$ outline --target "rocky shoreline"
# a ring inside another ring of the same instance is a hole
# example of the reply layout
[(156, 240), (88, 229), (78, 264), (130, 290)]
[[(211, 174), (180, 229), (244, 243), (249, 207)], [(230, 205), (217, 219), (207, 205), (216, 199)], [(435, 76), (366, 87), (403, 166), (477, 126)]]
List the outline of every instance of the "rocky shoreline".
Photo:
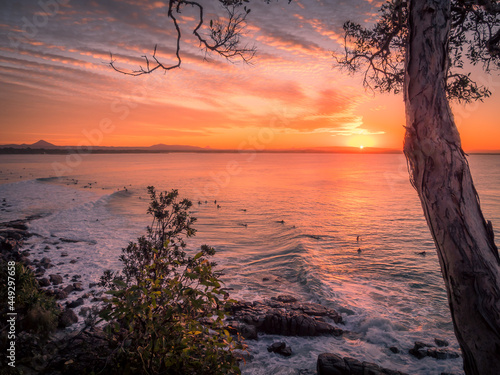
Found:
[[(77, 374), (82, 367), (88, 372), (106, 368), (109, 357), (115, 348), (101, 329), (92, 326), (92, 309), (81, 305), (100, 302), (102, 291), (97, 290), (94, 283), (84, 284), (79, 275), (63, 275), (50, 271), (56, 261), (46, 256), (36, 260), (29, 250), (21, 250), (26, 239), (32, 236), (28, 229), (28, 222), (39, 217), (29, 217), (25, 219), (0, 223), (0, 244), (1, 256), (4, 261), (12, 260), (23, 264), (31, 269), (38, 281), (38, 286), (48, 295), (56, 299), (59, 309), (58, 330), (47, 339), (41, 340), (34, 335), (26, 332), (18, 332), (18, 370), (24, 374), (62, 374), (71, 372)], [(346, 332), (343, 323), (343, 317), (336, 311), (319, 304), (298, 301), (294, 296), (279, 295), (268, 300), (249, 302), (240, 302), (232, 306), (228, 320), (228, 328), (232, 334), (240, 333), (246, 340), (258, 340), (260, 335), (301, 336), (326, 336), (341, 337)], [(405, 375), (401, 372), (382, 368), (376, 364), (339, 356), (333, 353), (322, 353), (317, 357), (317, 375), (360, 375), (364, 374), (381, 375)], [(435, 345), (418, 342), (407, 353), (417, 358), (432, 357), (439, 360), (457, 358), (460, 354), (447, 348), (448, 344), (443, 340), (436, 339)], [(293, 356), (293, 349), (283, 342), (276, 342), (268, 347), (268, 351), (287, 357)], [(58, 246), (58, 250), (63, 250), (64, 239), (54, 240), (54, 246)], [(312, 374), (316, 372), (297, 370), (296, 374)], [(400, 353), (401, 349), (391, 346), (392, 353)], [(77, 322), (83, 328), (78, 330), (72, 329)], [(59, 253), (63, 259), (69, 255), (63, 251)], [(75, 263), (79, 259), (71, 259), (69, 263)], [(42, 253), (51, 253), (49, 248)], [(251, 354), (245, 358), (251, 360)]]

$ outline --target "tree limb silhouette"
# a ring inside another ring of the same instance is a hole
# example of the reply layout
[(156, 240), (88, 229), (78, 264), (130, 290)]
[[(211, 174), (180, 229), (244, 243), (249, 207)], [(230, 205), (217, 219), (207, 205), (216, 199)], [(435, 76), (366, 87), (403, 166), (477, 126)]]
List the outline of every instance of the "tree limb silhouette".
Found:
[(157, 56), (158, 45), (155, 45), (151, 59), (146, 55), (142, 56), (145, 60), (145, 66), (140, 65), (138, 70), (127, 70), (117, 67), (113, 54), (110, 54), (110, 60), (109, 65), (116, 71), (123, 74), (134, 76), (138, 76), (152, 73), (157, 70), (162, 70), (166, 71), (179, 68), (182, 62), (181, 51), (181, 46), (182, 32), (176, 15), (181, 13), (183, 9), (190, 6), (198, 9), (198, 22), (192, 32), (198, 41), (201, 49), (207, 54), (214, 53), (219, 55), (230, 61), (236, 58), (248, 63), (252, 59), (255, 54), (255, 46), (241, 45), (241, 36), (246, 25), (246, 18), (251, 10), (242, 4), (249, 0), (219, 0), (226, 14), (226, 18), (222, 20), (211, 20), (208, 26), (210, 32), (206, 36), (200, 31), (205, 22), (204, 15), (204, 7), (197, 1), (175, 0), (169, 0), (167, 16), (172, 22), (176, 31), (175, 63), (169, 64), (162, 63)]

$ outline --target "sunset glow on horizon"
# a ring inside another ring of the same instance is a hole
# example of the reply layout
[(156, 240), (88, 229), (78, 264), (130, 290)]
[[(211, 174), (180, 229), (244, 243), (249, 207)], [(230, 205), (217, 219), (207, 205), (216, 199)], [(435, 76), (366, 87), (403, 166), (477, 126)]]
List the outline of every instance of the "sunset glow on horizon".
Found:
[[(111, 51), (118, 67), (137, 69), (145, 60), (140, 56), (151, 54), (156, 43), (161, 61), (173, 62), (176, 32), (166, 16), (166, 1), (144, 3), (135, 0), (102, 2), (62, 1), (5, 2), (0, 5), (0, 63), (2, 120), (0, 144), (30, 144), (42, 139), (56, 145), (149, 146), (156, 144), (188, 145), (218, 149), (288, 149), (320, 147), (338, 147), (402, 149), (405, 119), (403, 96), (375, 94), (364, 89), (359, 76), (351, 77), (335, 68), (332, 52), (341, 50), (344, 21), (373, 22), (377, 17), (377, 2), (367, 0), (316, 2), (312, 4), (298, 1), (267, 4), (252, 2), (244, 41), (257, 47), (257, 54), (250, 64), (228, 62), (216, 56), (205, 56), (190, 33), (197, 21), (197, 13), (188, 9), (179, 16), (183, 33), (181, 68), (139, 77), (120, 75), (108, 66)], [(467, 105), (452, 104), (465, 151), (500, 150), (499, 78), (475, 70), (473, 74), (480, 82), (488, 83), (493, 95), (484, 102)], [(205, 21), (223, 14), (214, 1), (202, 1), (205, 7)], [(103, 121), (110, 124), (108, 131), (96, 136)]]

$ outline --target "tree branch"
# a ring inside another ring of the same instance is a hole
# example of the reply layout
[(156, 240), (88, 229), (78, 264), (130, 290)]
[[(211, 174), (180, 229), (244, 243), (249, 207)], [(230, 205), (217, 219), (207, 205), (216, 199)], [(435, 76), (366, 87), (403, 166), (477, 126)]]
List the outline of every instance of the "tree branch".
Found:
[[(241, 36), (246, 25), (246, 18), (250, 11), (243, 4), (243, 0), (219, 0), (227, 15), (227, 19), (223, 21), (219, 20), (213, 21), (211, 19), (209, 26), (210, 31), (209, 38), (205, 37), (200, 31), (204, 23), (204, 8), (198, 1), (176, 0), (170, 0), (169, 3), (167, 16), (172, 22), (176, 31), (176, 45), (175, 52), (176, 62), (169, 65), (162, 63), (157, 56), (157, 45), (155, 45), (152, 57), (153, 65), (147, 56), (142, 56), (145, 60), (146, 67), (141, 66), (136, 70), (125, 70), (116, 66), (116, 61), (111, 53), (109, 65), (116, 71), (122, 74), (136, 76), (153, 73), (155, 71), (160, 69), (165, 71), (180, 68), (182, 62), (180, 41), (181, 43), (182, 33), (176, 15), (180, 13), (187, 6), (198, 8), (198, 23), (192, 32), (198, 41), (201, 49), (207, 53), (215, 53), (230, 61), (235, 58), (239, 58), (248, 64), (255, 54), (255, 47), (246, 45), (241, 46)], [(243, 6), (242, 12), (238, 10)]]

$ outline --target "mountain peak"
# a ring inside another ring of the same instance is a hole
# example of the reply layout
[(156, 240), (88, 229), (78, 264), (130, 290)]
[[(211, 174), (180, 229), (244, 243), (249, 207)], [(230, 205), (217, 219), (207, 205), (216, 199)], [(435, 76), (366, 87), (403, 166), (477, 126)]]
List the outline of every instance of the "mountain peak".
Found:
[(56, 146), (44, 140), (39, 140), (39, 141), (34, 143), (28, 146), (38, 148), (57, 147)]

